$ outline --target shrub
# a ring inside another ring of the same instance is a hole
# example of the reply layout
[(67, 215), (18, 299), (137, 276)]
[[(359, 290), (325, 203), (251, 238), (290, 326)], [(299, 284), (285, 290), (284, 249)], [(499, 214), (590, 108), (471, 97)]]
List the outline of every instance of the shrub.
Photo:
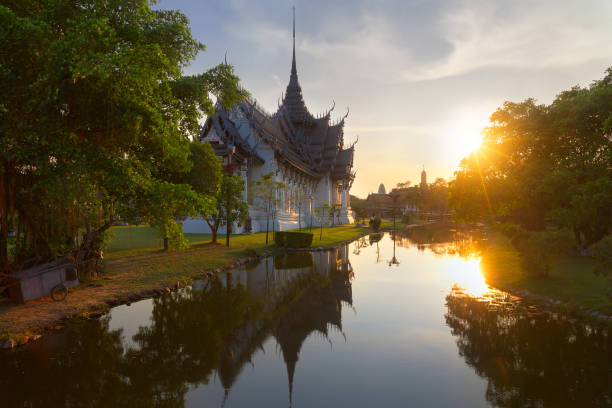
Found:
[(412, 216), (411, 214), (407, 212), (402, 217), (402, 223), (406, 225), (411, 224), (412, 220)]
[(513, 240), (520, 235), (524, 235), (526, 233), (521, 226), (517, 224), (509, 222), (501, 224), (497, 226), (497, 230), (502, 234), (511, 240)]
[(529, 275), (536, 277), (548, 277), (551, 265), (554, 258), (559, 255), (564, 253), (566, 254), (572, 251), (572, 244), (573, 240), (570, 233), (565, 230), (557, 230), (555, 231), (544, 231), (525, 233), (519, 235), (520, 239), (515, 238), (514, 243), (521, 254), (521, 263), (525, 272)]
[(370, 220), (369, 227), (374, 230), (377, 231), (380, 229), (381, 222), (382, 222), (381, 218), (377, 216), (377, 217), (374, 218)]
[(277, 246), (295, 248), (299, 248), (310, 247), (312, 243), (313, 238), (313, 234), (309, 232), (287, 231), (279, 231), (275, 233), (275, 242)]
[(605, 276), (612, 277), (612, 235), (608, 235), (596, 243), (592, 245), (590, 249), (594, 258), (596, 262), (594, 270), (596, 274)]
[(369, 237), (368, 235), (370, 245), (374, 244), (374, 243), (378, 242), (383, 238), (383, 234), (381, 233), (372, 233), (374, 234), (369, 234)]

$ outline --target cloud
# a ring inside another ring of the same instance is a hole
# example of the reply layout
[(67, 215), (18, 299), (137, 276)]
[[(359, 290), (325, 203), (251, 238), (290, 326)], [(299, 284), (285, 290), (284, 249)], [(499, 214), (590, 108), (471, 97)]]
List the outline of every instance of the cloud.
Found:
[(565, 67), (600, 59), (604, 55), (612, 55), (612, 30), (610, 20), (612, 13), (612, 3), (604, 1), (582, 2), (566, 2), (518, 1), (513, 3), (513, 9), (508, 9), (498, 2), (488, 2), (465, 4), (458, 8), (449, 10), (443, 18), (444, 36), (453, 45), (453, 51), (444, 59), (405, 70), (404, 77), (407, 81), (429, 80), (462, 74), (485, 67), (504, 67), (534, 69), (541, 69)]

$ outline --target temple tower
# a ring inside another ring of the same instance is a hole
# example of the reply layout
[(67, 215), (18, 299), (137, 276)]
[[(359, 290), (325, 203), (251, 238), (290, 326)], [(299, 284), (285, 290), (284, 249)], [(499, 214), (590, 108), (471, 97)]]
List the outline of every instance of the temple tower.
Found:
[(423, 169), (421, 173), (421, 184), (420, 182), (421, 187), (425, 187), (427, 184), (427, 177), (426, 172), (424, 167), (423, 165)]

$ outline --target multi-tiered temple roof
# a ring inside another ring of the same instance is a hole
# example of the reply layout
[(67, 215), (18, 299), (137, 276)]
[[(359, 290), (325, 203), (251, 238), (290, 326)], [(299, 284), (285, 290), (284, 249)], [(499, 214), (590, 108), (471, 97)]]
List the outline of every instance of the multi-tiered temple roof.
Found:
[[(306, 106), (298, 79), (295, 54), (295, 26), (294, 24), (293, 39), (293, 54), (290, 78), (286, 91), (276, 113), (268, 114), (252, 100), (242, 101), (237, 108), (241, 110), (263, 140), (275, 150), (277, 160), (294, 167), (312, 178), (319, 178), (328, 173), (332, 179), (350, 181), (355, 177), (352, 171), (354, 151), (354, 144), (345, 149), (343, 135), (344, 121), (349, 112), (333, 124), (330, 117), (334, 107), (321, 116), (313, 116)], [(246, 159), (261, 160), (249, 143), (241, 137), (235, 124), (230, 118), (230, 111), (219, 105), (214, 115), (210, 116), (201, 132), (201, 139), (205, 138), (212, 129), (225, 141), (236, 147), (236, 154)], [(222, 155), (227, 153), (221, 144), (214, 148)]]

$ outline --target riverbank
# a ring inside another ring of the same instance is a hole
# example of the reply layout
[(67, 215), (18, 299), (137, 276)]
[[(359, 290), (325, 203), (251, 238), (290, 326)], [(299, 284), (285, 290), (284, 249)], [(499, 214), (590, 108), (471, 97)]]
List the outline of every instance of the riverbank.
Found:
[[(265, 242), (265, 233), (232, 236), (229, 248), (224, 245), (225, 235), (219, 235), (219, 243), (203, 242), (192, 242), (187, 250), (172, 252), (164, 252), (158, 249), (137, 249), (112, 252), (105, 257), (105, 271), (98, 280), (83, 284), (71, 291), (63, 302), (54, 302), (49, 298), (41, 299), (23, 304), (10, 303), (7, 299), (0, 300), (0, 347), (10, 348), (38, 338), (46, 331), (60, 329), (67, 320), (75, 318), (99, 317), (115, 306), (157, 296), (190, 284), (193, 280), (205, 278), (211, 274), (249, 263), (255, 263), (261, 258), (283, 250), (272, 245), (272, 234), (269, 235), (269, 246)], [(341, 226), (323, 229), (322, 239), (318, 239), (321, 231), (313, 229), (314, 236), (312, 250), (329, 248), (349, 242), (372, 231), (364, 227)], [(148, 233), (135, 229), (132, 231), (145, 237)], [(114, 248), (122, 248), (119, 244)]]
[(561, 257), (551, 265), (550, 276), (546, 278), (529, 277), (523, 272), (518, 251), (514, 248), (506, 237), (490, 230), (488, 236), (488, 247), (483, 251), (481, 261), (481, 270), (487, 282), (491, 285), (520, 297), (529, 299), (553, 308), (562, 310), (579, 316), (612, 321), (612, 303), (606, 295), (606, 289), (608, 285), (606, 278), (593, 274), (594, 261), (589, 258), (569, 255)]

